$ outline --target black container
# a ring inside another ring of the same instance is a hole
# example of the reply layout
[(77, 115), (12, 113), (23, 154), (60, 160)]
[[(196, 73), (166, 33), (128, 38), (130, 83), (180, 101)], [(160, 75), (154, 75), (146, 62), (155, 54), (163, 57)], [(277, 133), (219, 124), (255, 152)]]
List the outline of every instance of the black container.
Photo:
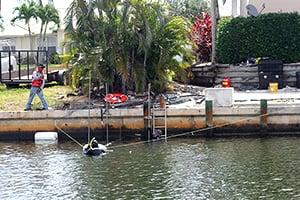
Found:
[(284, 87), (283, 80), (283, 62), (280, 60), (276, 60), (264, 59), (266, 60), (262, 60), (258, 65), (259, 81), (259, 89), (268, 89), (270, 83), (278, 83), (278, 89), (280, 89)]
[(283, 62), (280, 60), (262, 60), (258, 65), (258, 71), (261, 72), (283, 72)]
[[(259, 89), (268, 89), (269, 85), (269, 83), (278, 83), (278, 89), (282, 89), (284, 84), (283, 83), (283, 75), (282, 73), (270, 72), (260, 72), (259, 75)], [(300, 79), (300, 75), (299, 73), (299, 77)]]
[(296, 72), (296, 87), (299, 88), (300, 88), (300, 72)]

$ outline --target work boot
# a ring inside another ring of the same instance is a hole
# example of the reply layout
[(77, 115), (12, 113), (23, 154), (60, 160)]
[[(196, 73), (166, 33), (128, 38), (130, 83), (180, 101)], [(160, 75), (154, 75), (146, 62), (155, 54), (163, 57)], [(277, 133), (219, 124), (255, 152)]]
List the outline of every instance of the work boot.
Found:
[(45, 108), (38, 108), (37, 110), (41, 111), (45, 110), (49, 110)]

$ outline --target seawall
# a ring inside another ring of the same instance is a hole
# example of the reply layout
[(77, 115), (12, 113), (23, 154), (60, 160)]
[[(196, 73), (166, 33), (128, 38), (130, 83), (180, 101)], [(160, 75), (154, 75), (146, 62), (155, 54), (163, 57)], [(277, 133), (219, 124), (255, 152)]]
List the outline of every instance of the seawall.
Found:
[[(209, 126), (211, 130), (207, 131), (208, 124), (207, 120), (205, 107), (183, 108), (167, 108), (167, 119), (168, 135), (184, 133), (189, 131), (196, 130), (194, 135), (203, 136), (214, 136), (216, 137), (223, 136), (286, 135), (300, 135), (300, 104), (289, 105), (283, 104), (268, 105), (267, 114), (263, 115), (260, 105), (235, 105), (231, 107), (219, 107), (213, 108), (211, 123)], [(57, 131), (60, 138), (67, 138), (57, 127), (61, 129), (77, 139), (86, 139), (87, 135), (87, 128), (89, 124), (88, 110), (55, 110), (53, 111), (10, 112), (0, 112), (0, 140), (33, 140), (34, 132), (45, 131)], [(144, 131), (144, 117), (142, 108), (135, 108), (131, 109), (111, 109), (108, 114), (101, 115), (101, 110), (90, 110), (90, 125), (92, 134), (101, 140), (105, 140), (107, 132), (111, 140), (121, 139), (136, 138), (137, 134), (142, 134)]]

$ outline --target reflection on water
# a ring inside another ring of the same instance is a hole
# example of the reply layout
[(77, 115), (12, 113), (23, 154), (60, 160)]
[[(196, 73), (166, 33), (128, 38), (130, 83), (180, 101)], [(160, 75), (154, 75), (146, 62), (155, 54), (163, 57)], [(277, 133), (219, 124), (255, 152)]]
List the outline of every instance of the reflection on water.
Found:
[(146, 144), (120, 148), (116, 148), (113, 152), (103, 157), (93, 158), (83, 156), (81, 149), (76, 144), (70, 143), (51, 144), (15, 143), (0, 143), (0, 199), (300, 199), (300, 138), (260, 138), (256, 139), (217, 139), (213, 140), (197, 139), (181, 139), (158, 143)]

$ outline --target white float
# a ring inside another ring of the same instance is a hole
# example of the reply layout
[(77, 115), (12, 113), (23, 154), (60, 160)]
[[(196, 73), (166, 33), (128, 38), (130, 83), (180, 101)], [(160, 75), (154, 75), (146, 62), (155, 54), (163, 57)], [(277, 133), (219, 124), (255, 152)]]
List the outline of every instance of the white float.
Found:
[(36, 132), (34, 136), (35, 143), (36, 142), (57, 142), (58, 138), (58, 133), (56, 132)]

